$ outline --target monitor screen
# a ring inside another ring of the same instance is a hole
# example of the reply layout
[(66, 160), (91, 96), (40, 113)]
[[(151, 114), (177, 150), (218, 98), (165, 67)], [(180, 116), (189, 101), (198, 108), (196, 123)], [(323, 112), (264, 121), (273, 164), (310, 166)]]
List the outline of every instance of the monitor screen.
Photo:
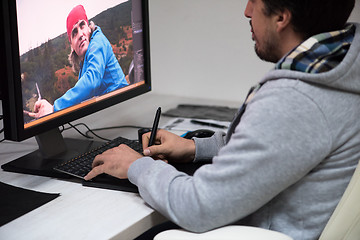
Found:
[(2, 77), (1, 82), (5, 137), (9, 140), (20, 141), (36, 135), (41, 153), (35, 152), (25, 160), (32, 161), (37, 158), (46, 159), (47, 154), (42, 152), (42, 145), (51, 142), (57, 145), (56, 135), (46, 133), (57, 132), (59, 126), (147, 92), (151, 90), (150, 71), (148, 0), (106, 0), (102, 1), (92, 0), (12, 0), (10, 1), (1, 1), (0, 43), (2, 47), (0, 52)]
[(150, 83), (148, 39), (147, 2), (139, 0), (106, 0), (101, 2), (94, 0), (57, 0), (51, 1), (39, 0), (2, 1), (3, 12), (5, 37), (4, 41), (6, 49), (4, 55), (6, 66), (6, 77), (5, 82), (7, 93), (4, 99), (5, 139), (20, 141), (68, 122), (133, 97), (150, 90)]

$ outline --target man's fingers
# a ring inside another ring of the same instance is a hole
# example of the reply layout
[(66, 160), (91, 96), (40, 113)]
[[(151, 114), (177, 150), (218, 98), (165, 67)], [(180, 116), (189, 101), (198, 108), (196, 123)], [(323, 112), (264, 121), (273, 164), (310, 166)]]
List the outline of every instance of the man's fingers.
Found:
[(27, 115), (33, 118), (37, 118), (37, 113), (27, 112)]
[(95, 177), (103, 173), (104, 173), (104, 167), (103, 165), (99, 165), (95, 167), (84, 177), (84, 180), (88, 181), (89, 180), (90, 180)]
[(104, 164), (104, 159), (103, 161), (104, 155), (108, 154), (107, 152), (110, 150), (112, 149), (110, 149), (106, 151), (101, 154), (97, 155), (94, 159), (92, 163), (92, 168), (94, 168), (100, 165)]
[(98, 155), (97, 155), (93, 161), (92, 166), (93, 169), (84, 177), (85, 180), (89, 180), (103, 173), (104, 173), (105, 169), (103, 163), (104, 165), (104, 161), (102, 159), (102, 154)]
[(162, 157), (168, 154), (168, 152), (166, 148), (166, 145), (154, 145), (152, 146), (145, 149), (144, 148), (144, 152), (143, 152), (145, 156), (151, 156), (153, 157), (157, 156), (158, 157), (162, 156)]
[(41, 101), (36, 101), (34, 105), (34, 112), (38, 112), (41, 107), (42, 104)]
[(142, 142), (143, 148), (149, 147), (148, 146), (150, 135), (150, 133), (144, 133), (142, 136)]

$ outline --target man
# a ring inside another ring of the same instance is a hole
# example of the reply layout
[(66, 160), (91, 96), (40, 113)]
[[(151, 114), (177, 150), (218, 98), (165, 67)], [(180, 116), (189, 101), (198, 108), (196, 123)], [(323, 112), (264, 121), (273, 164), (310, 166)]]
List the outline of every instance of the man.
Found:
[[(276, 63), (275, 69), (266, 74), (240, 109), (226, 136), (217, 131), (211, 138), (187, 140), (162, 130), (158, 131), (155, 145), (144, 149), (145, 158), (123, 145), (105, 152), (95, 158), (92, 171), (86, 176), (87, 181), (102, 172), (121, 178), (127, 178), (138, 186), (140, 194), (147, 203), (180, 226), (191, 231), (201, 232), (229, 224), (241, 223), (282, 232), (296, 239), (318, 239), (321, 233), (342, 195), (360, 158), (360, 24), (345, 24), (354, 6), (354, 0), (300, 0), (248, 0), (244, 15), (250, 19), (252, 37), (255, 42), (255, 51), (261, 59)], [(213, 163), (200, 167), (192, 177), (176, 170), (163, 161), (153, 161), (159, 159), (188, 162), (211, 158)], [(143, 145), (147, 147), (149, 135), (143, 136)]]
[(73, 67), (73, 71), (79, 71), (79, 78), (75, 86), (70, 89), (62, 96), (55, 101), (53, 106), (44, 99), (39, 101), (35, 104), (33, 117), (39, 117), (71, 106), (82, 102), (95, 96), (99, 96), (128, 85), (123, 72), (115, 56), (111, 45), (98, 26), (95, 26), (93, 22), (89, 22), (84, 8), (81, 4), (72, 9), (67, 18), (67, 33), (71, 48), (71, 52), (69, 56), (69, 60)]

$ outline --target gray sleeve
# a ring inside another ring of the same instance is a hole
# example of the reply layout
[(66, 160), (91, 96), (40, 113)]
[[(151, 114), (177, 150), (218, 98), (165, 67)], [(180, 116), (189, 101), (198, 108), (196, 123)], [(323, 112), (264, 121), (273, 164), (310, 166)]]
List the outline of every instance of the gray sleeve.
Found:
[(266, 91), (259, 92), (249, 104), (229, 143), (223, 147), (213, 159), (213, 163), (205, 165), (198, 169), (193, 176), (189, 176), (174, 169), (171, 165), (145, 157), (134, 162), (130, 167), (128, 172), (129, 180), (139, 187), (140, 194), (146, 202), (165, 216), (184, 228), (196, 232), (201, 232), (232, 223), (252, 213), (264, 205), (282, 191), (287, 188), (307, 174), (313, 168), (328, 154), (331, 143), (327, 123), (317, 105), (310, 99), (293, 89), (274, 89)]
[(217, 155), (219, 151), (225, 144), (225, 133), (221, 131), (216, 131), (213, 136), (209, 138), (193, 138), (194, 141), (196, 146), (196, 149), (194, 162), (202, 162), (211, 160), (213, 157)]

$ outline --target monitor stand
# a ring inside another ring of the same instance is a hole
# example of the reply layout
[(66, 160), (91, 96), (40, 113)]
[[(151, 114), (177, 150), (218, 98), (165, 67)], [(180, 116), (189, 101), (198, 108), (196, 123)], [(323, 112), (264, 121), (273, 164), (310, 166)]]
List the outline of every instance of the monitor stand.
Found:
[(59, 178), (69, 178), (72, 176), (54, 171), (53, 167), (62, 162), (69, 160), (103, 144), (103, 142), (99, 142), (88, 140), (73, 139), (67, 138), (63, 138), (59, 129), (57, 128), (36, 136), (39, 149), (1, 166), (2, 170), (13, 172), (36, 175)]

